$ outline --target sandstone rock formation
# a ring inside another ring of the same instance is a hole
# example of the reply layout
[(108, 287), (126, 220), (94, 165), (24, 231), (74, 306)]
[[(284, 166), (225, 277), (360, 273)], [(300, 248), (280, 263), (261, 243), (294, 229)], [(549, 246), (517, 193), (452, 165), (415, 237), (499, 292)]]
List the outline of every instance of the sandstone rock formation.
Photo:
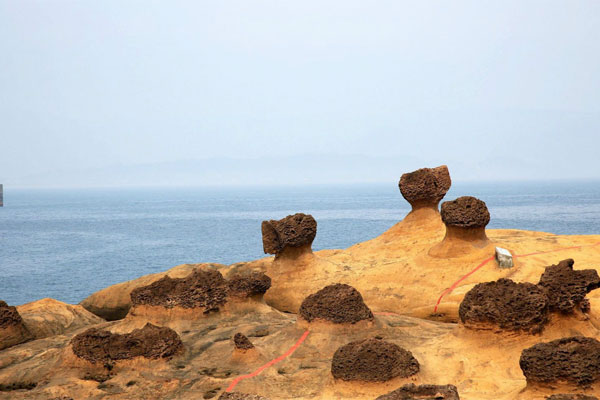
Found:
[(519, 363), (528, 383), (550, 383), (563, 381), (580, 386), (588, 386), (600, 379), (600, 342), (592, 338), (578, 336), (559, 339), (545, 343), (540, 343), (523, 350)]
[(71, 342), (73, 353), (78, 357), (93, 363), (105, 363), (114, 361), (132, 359), (138, 357), (143, 357), (149, 359), (170, 359), (183, 351), (183, 344), (178, 334), (170, 328), (160, 327), (147, 323), (143, 328), (134, 330), (127, 334), (118, 334), (96, 328), (92, 328), (75, 336)]
[(234, 335), (234, 343), (235, 349), (240, 350), (248, 350), (254, 348), (254, 346), (246, 336), (239, 332)]
[(337, 324), (349, 323), (354, 324), (360, 321), (372, 321), (374, 317), (371, 311), (364, 302), (360, 293), (354, 288), (345, 284), (334, 284), (325, 287), (317, 292), (308, 296), (301, 304), (299, 312), (301, 318), (309, 322), (316, 320), (328, 321)]
[(25, 325), (21, 316), (15, 306), (10, 306), (4, 301), (0, 300), (0, 350), (25, 342), (34, 338), (33, 337)]
[(435, 168), (424, 168), (408, 173), (402, 175), (399, 182), (399, 188), (402, 195), (411, 205), (413, 211), (423, 207), (438, 209), (438, 205), (450, 188), (451, 184), (451, 180), (447, 166), (443, 165)]
[(317, 229), (317, 225), (316, 221), (312, 216), (301, 213), (297, 213), (286, 217), (280, 220), (275, 220), (263, 221), (261, 227), (264, 252), (270, 254), (275, 254), (276, 258), (286, 253), (291, 253), (295, 251), (311, 251), (311, 245), (316, 235)]
[(516, 283), (511, 280), (503, 278), (497, 281), (478, 284), (466, 294), (459, 308), (459, 317), (466, 326), (471, 328), (490, 329), (488, 325), (493, 325), (503, 330), (522, 331), (533, 333), (539, 333), (548, 321), (549, 309), (549, 300), (544, 290), (536, 285), (529, 283)]
[(349, 343), (339, 348), (334, 354), (331, 367), (331, 371), (334, 378), (346, 381), (381, 382), (385, 382), (397, 377), (409, 377), (419, 372), (420, 367), (418, 362), (409, 351), (403, 349), (397, 345), (377, 338), (372, 338)]
[(377, 397), (377, 400), (460, 400), (460, 398), (456, 387), (452, 385), (422, 385), (408, 384), (387, 394)]
[(251, 271), (246, 273), (239, 273), (232, 276), (228, 280), (229, 295), (236, 297), (249, 297), (259, 295), (263, 295), (271, 286), (271, 278), (263, 273), (255, 271)]
[(550, 396), (545, 399), (548, 400), (598, 400), (598, 398), (597, 397), (580, 394), (556, 394)]
[(267, 398), (262, 396), (251, 394), (236, 392), (225, 392), (220, 395), (218, 399), (219, 400), (270, 400)]
[(573, 270), (574, 259), (567, 259), (562, 261), (557, 265), (552, 265), (546, 268), (539, 281), (539, 286), (545, 288), (550, 301), (549, 305), (552, 310), (568, 313), (573, 311), (576, 307), (585, 309), (589, 303), (584, 303), (585, 296), (591, 291), (600, 287), (600, 277), (597, 271), (592, 269), (582, 270)]

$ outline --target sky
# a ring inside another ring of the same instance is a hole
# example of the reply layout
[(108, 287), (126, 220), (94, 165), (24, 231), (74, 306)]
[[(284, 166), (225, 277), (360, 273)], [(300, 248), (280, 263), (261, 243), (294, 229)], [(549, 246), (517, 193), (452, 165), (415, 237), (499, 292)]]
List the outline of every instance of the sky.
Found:
[(206, 185), (381, 182), (396, 181), (403, 172), (447, 163), (455, 181), (570, 179), (600, 179), (600, 1), (514, 1), (286, 1), (282, 0), (182, 1), (61, 1), (0, 0), (0, 183), (16, 186)]

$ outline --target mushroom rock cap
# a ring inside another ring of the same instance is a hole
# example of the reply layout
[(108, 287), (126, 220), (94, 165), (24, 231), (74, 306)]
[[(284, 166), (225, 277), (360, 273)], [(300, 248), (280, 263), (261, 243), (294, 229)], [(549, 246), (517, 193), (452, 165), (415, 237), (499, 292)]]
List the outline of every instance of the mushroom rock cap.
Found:
[(587, 386), (600, 378), (600, 342), (596, 339), (580, 336), (559, 339), (545, 343), (540, 343), (524, 350), (521, 355), (519, 363), (528, 383), (549, 383), (563, 381), (580, 386)]
[(511, 280), (502, 278), (497, 281), (477, 284), (465, 296), (459, 307), (459, 316), (465, 326), (476, 328), (478, 324), (487, 323), (495, 324), (501, 329), (515, 331), (527, 331), (531, 333), (538, 333), (542, 331), (544, 326), (548, 321), (549, 307), (549, 301), (544, 290), (536, 285), (529, 283), (516, 283)]
[(412, 383), (403, 386), (387, 394), (377, 397), (377, 400), (460, 400), (460, 399), (457, 389), (454, 385), (416, 385)]
[(4, 301), (0, 300), (0, 350), (31, 340), (33, 337), (25, 325), (21, 316), (15, 306), (10, 306)]
[(157, 326), (147, 323), (143, 328), (134, 330), (127, 334), (116, 334), (109, 331), (96, 328), (92, 328), (75, 336), (71, 341), (73, 351), (76, 356), (94, 363), (103, 363), (113, 360), (113, 361), (131, 359), (140, 356), (149, 359), (170, 359), (183, 350), (183, 344), (178, 334), (170, 328)]
[(332, 322), (337, 324), (346, 323), (354, 324), (363, 320), (373, 320), (373, 315), (371, 311), (364, 302), (360, 293), (354, 287), (340, 283), (327, 286), (317, 292), (306, 297), (300, 306), (299, 313), (304, 320), (311, 322), (316, 319), (320, 319)]
[(334, 354), (332, 362), (331, 371), (334, 378), (349, 381), (384, 382), (397, 377), (409, 377), (419, 372), (420, 367), (418, 362), (410, 352), (392, 343), (376, 338), (372, 338), (349, 343), (339, 348)]
[(443, 202), (441, 208), (441, 213), (442, 221), (448, 226), (463, 228), (483, 228), (490, 222), (490, 215), (485, 202), (470, 196), (463, 196), (451, 201)]
[(218, 399), (219, 400), (269, 400), (268, 398), (261, 396), (253, 394), (242, 393), (238, 392), (223, 392)]
[(547, 295), (550, 301), (550, 309), (566, 313), (571, 313), (576, 306), (585, 309), (586, 305), (589, 306), (589, 302), (584, 302), (586, 294), (595, 289), (600, 288), (600, 277), (596, 270), (591, 269), (583, 270), (573, 270), (574, 259), (567, 259), (562, 261), (557, 265), (552, 265), (546, 268), (544, 272), (541, 276), (538, 285), (546, 289)]
[(262, 272), (253, 271), (248, 273), (240, 273), (235, 275), (228, 280), (229, 294), (238, 297), (249, 297), (255, 295), (263, 295), (271, 286), (271, 278)]
[(254, 346), (246, 336), (239, 332), (234, 335), (234, 345), (236, 349), (241, 350), (248, 350), (254, 348)]
[(438, 204), (448, 191), (451, 185), (451, 178), (447, 166), (443, 165), (435, 168), (424, 168), (408, 173), (402, 175), (399, 182), (399, 188), (402, 195), (414, 208), (424, 206), (432, 206), (436, 208)]
[(298, 213), (286, 217), (280, 220), (275, 220), (263, 221), (261, 226), (264, 252), (270, 254), (279, 254), (287, 248), (298, 248), (311, 245), (316, 235), (317, 229), (317, 221), (310, 215)]
[(204, 313), (208, 313), (212, 311), (218, 311), (220, 306), (227, 302), (228, 286), (227, 282), (219, 271), (208, 269), (198, 269), (184, 278), (177, 278), (175, 279), (165, 276), (159, 280), (147, 286), (143, 286), (135, 289), (131, 292), (131, 301), (134, 306), (139, 305), (161, 306), (167, 308), (171, 308), (177, 306), (184, 308), (204, 308)]

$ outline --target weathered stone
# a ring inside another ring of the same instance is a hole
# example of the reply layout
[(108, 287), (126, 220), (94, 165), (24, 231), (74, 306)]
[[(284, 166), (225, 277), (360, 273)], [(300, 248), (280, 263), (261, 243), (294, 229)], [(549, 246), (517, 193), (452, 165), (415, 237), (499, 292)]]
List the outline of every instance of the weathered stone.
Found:
[(447, 166), (443, 165), (436, 168), (424, 168), (408, 173), (402, 175), (399, 182), (399, 188), (403, 197), (411, 204), (413, 210), (422, 207), (432, 207), (437, 209), (439, 203), (451, 186), (451, 180)]
[(0, 300), (0, 350), (28, 341), (33, 339), (33, 335), (29, 331), (25, 325), (21, 316), (15, 306), (10, 306), (4, 301)]
[(514, 266), (512, 253), (506, 249), (500, 247), (496, 247), (495, 250), (495, 258), (500, 268), (511, 268)]
[(373, 315), (371, 311), (364, 302), (360, 293), (354, 288), (345, 284), (336, 284), (327, 286), (315, 293), (308, 296), (302, 303), (299, 310), (300, 317), (309, 322), (318, 319), (332, 322), (337, 324), (346, 323), (353, 324), (365, 320), (373, 320)]
[(268, 398), (261, 396), (253, 394), (242, 393), (238, 392), (225, 392), (223, 393), (222, 393), (218, 400), (269, 400)]
[(264, 294), (271, 286), (271, 278), (263, 273), (261, 272), (251, 271), (253, 272), (239, 273), (228, 279), (229, 295), (237, 297), (249, 297)]
[(241, 333), (236, 333), (234, 336), (234, 345), (236, 349), (241, 350), (248, 350), (254, 348), (254, 346), (246, 336)]
[(298, 213), (286, 217), (280, 220), (263, 221), (261, 226), (264, 252), (277, 255), (281, 253), (287, 248), (293, 248), (310, 247), (316, 235), (317, 229), (317, 224), (315, 219), (310, 215)]
[(580, 394), (556, 394), (550, 396), (545, 399), (548, 400), (598, 400), (598, 398), (597, 397)]
[(416, 385), (413, 383), (402, 386), (402, 387), (384, 395), (377, 397), (377, 400), (460, 400), (460, 398), (456, 387), (452, 385)]
[(451, 201), (444, 202), (441, 207), (441, 214), (443, 222), (448, 226), (463, 228), (485, 228), (490, 220), (490, 215), (485, 202), (470, 196), (464, 196)]

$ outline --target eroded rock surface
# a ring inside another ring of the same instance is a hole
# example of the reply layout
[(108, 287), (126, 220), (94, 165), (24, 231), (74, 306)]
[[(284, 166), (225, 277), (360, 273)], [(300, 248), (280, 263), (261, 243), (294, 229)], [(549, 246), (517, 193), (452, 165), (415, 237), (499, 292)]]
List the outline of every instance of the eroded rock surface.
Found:
[(225, 392), (220, 395), (218, 399), (221, 400), (269, 400), (268, 398), (261, 396), (253, 394), (242, 393), (238, 392)]
[(408, 173), (402, 175), (399, 182), (399, 188), (402, 195), (411, 205), (414, 209), (422, 207), (432, 207), (436, 208), (451, 186), (451, 178), (447, 166), (443, 165), (435, 168), (424, 168)]
[(248, 350), (254, 348), (254, 346), (246, 336), (239, 332), (234, 335), (234, 345), (236, 349), (241, 350)]
[(598, 398), (597, 397), (580, 394), (555, 394), (557, 395), (552, 395), (546, 398), (546, 400), (598, 400)]
[(462, 228), (483, 228), (490, 222), (490, 215), (485, 202), (474, 197), (468, 196), (463, 196), (451, 201), (444, 202), (441, 207), (441, 213), (442, 221), (448, 226)]
[(540, 343), (524, 350), (521, 355), (519, 364), (528, 383), (550, 383), (560, 381), (564, 381), (581, 386), (586, 386), (600, 379), (600, 342), (596, 339), (580, 336), (559, 339), (545, 343)]
[(387, 342), (377, 338), (372, 338), (349, 343), (339, 348), (333, 356), (331, 371), (334, 378), (346, 381), (385, 382), (397, 377), (406, 377), (411, 376), (419, 372), (420, 367), (418, 362), (410, 352), (393, 343)]
[(286, 217), (280, 220), (275, 220), (263, 221), (261, 226), (264, 252), (277, 255), (281, 253), (287, 248), (299, 248), (311, 245), (316, 235), (317, 229), (317, 221), (310, 215), (298, 213)]
[(75, 336), (71, 341), (73, 353), (78, 357), (94, 363), (104, 363), (112, 361), (131, 359), (138, 357), (143, 357), (149, 359), (169, 359), (183, 351), (183, 344), (178, 334), (170, 328), (157, 326), (147, 323), (143, 328), (134, 330), (127, 334), (118, 334), (105, 330), (93, 328)]
[(552, 265), (546, 268), (540, 279), (538, 285), (546, 289), (547, 294), (551, 310), (569, 313), (573, 311), (576, 306), (585, 310), (589, 303), (584, 302), (585, 296), (591, 291), (600, 287), (600, 277), (596, 270), (589, 269), (585, 270), (573, 270), (574, 259), (567, 259), (562, 261), (557, 265)]
[(325, 287), (317, 292), (308, 296), (302, 303), (300, 307), (299, 313), (302, 318), (309, 322), (318, 319), (332, 322), (337, 324), (346, 323), (354, 324), (360, 321), (367, 320), (373, 320), (373, 315), (371, 311), (364, 302), (360, 293), (354, 287), (344, 284), (334, 284)]
[(216, 311), (227, 302), (228, 284), (219, 271), (208, 269), (198, 269), (184, 278), (172, 278), (165, 276), (152, 284), (134, 289), (131, 293), (131, 301), (134, 306), (139, 305), (162, 306), (162, 307), (171, 308), (176, 306), (184, 308), (203, 308), (205, 313)]
[(408, 384), (387, 394), (377, 397), (377, 400), (460, 400), (460, 398), (456, 387), (452, 385), (422, 385)]
[(480, 327), (485, 328), (485, 324), (493, 324), (504, 330), (523, 331), (534, 333), (540, 332), (548, 321), (549, 309), (549, 301), (544, 290), (536, 285), (529, 283), (516, 283), (508, 279), (500, 279), (497, 281), (477, 284), (465, 296), (459, 307), (459, 317), (466, 326), (475, 328)]
[(264, 294), (271, 286), (271, 278), (263, 273), (261, 272), (252, 271), (244, 274), (236, 274), (228, 280), (229, 294), (236, 297), (247, 297)]
[(10, 306), (4, 301), (0, 300), (0, 350), (31, 340), (33, 337), (24, 324), (22, 317), (14, 306)]

